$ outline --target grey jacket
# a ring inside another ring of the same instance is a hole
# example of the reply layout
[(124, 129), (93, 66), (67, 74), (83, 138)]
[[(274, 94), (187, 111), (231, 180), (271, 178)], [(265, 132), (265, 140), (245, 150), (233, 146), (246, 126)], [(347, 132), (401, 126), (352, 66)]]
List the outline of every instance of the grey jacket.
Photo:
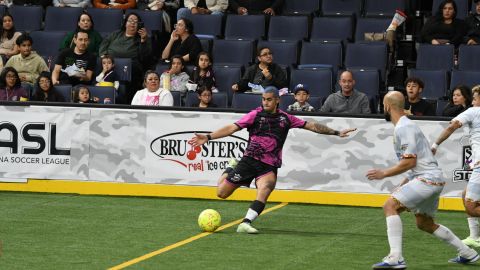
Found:
[(367, 114), (371, 113), (368, 97), (363, 93), (355, 89), (354, 88), (353, 93), (349, 98), (345, 96), (339, 91), (335, 92), (337, 93), (330, 94), (321, 108), (320, 111), (323, 112), (345, 113), (352, 114)]

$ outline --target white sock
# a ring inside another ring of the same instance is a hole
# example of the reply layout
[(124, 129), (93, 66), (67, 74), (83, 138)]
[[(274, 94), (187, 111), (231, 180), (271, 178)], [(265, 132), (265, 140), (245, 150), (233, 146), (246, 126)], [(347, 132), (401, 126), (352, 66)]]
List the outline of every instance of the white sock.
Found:
[(470, 231), (470, 237), (474, 239), (478, 239), (480, 237), (479, 232), (479, 218), (477, 217), (468, 217), (467, 219)]
[(433, 235), (440, 239), (451, 246), (455, 248), (462, 257), (469, 259), (476, 255), (476, 252), (464, 244), (451, 230), (444, 226), (440, 224), (439, 223), (439, 228), (433, 232)]
[(250, 208), (249, 208), (245, 217), (245, 219), (247, 219), (251, 221), (252, 222), (258, 217), (258, 213), (254, 210)]
[(387, 229), (388, 240), (390, 247), (390, 255), (394, 256), (398, 258), (398, 260), (402, 259), (402, 233), (403, 229), (402, 226), (402, 222), (399, 215), (394, 215), (386, 217)]

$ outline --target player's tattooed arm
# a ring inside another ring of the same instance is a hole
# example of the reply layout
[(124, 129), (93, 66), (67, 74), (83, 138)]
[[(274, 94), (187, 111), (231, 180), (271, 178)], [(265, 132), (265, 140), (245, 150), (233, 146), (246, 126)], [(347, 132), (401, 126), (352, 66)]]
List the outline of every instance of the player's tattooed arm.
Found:
[(347, 129), (340, 131), (335, 130), (317, 122), (312, 121), (308, 121), (305, 126), (304, 128), (311, 131), (319, 134), (334, 135), (342, 137), (346, 137), (350, 134), (349, 133), (356, 130), (356, 128), (351, 129)]

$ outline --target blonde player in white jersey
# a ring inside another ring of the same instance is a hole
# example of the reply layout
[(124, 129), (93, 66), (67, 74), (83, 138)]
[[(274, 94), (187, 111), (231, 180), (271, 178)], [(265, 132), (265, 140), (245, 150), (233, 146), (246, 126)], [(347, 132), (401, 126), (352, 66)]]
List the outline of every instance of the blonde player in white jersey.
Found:
[(470, 128), (470, 132), (472, 149), (472, 158), (471, 169), (473, 169), (473, 173), (471, 175), (465, 191), (463, 193), (463, 200), (466, 211), (469, 217), (467, 218), (470, 231), (470, 236), (463, 240), (464, 243), (471, 247), (480, 248), (480, 230), (479, 226), (480, 208), (480, 87), (474, 87), (473, 96), (472, 107), (452, 119), (449, 125), (439, 136), (436, 141), (432, 146), (432, 152), (436, 154), (437, 147), (445, 140), (456, 130), (466, 124)]
[(480, 258), (477, 252), (464, 244), (454, 233), (444, 226), (435, 223), (433, 218), (438, 206), (439, 197), (445, 183), (442, 178), (442, 173), (430, 149), (429, 142), (415, 123), (406, 117), (404, 110), (404, 96), (399, 92), (393, 91), (384, 96), (384, 109), (387, 121), (391, 120), (394, 125), (394, 148), (399, 161), (396, 165), (386, 169), (371, 169), (366, 173), (369, 180), (378, 180), (403, 173), (408, 171), (408, 176), (386, 202), (383, 207), (386, 217), (388, 241), (390, 246), (390, 253), (380, 262), (372, 266), (373, 269), (403, 269), (407, 267), (402, 254), (402, 222), (399, 215), (403, 210), (408, 210), (415, 214), (417, 227), (422, 230), (431, 234), (458, 250), (459, 255), (448, 262), (466, 264), (475, 262)]

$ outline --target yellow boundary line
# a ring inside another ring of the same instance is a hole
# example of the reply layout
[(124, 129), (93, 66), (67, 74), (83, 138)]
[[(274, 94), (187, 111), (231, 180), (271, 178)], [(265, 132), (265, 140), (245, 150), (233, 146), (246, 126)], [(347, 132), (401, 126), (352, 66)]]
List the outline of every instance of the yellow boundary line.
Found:
[[(189, 186), (160, 184), (128, 183), (99, 182), (89, 181), (47, 180), (39, 180), (31, 179), (26, 183), (6, 183), (0, 182), (0, 191), (40, 192), (55, 193), (61, 193), (91, 195), (137, 196), (168, 197), (185, 198), (216, 199), (216, 187), (206, 186)], [(317, 204), (354, 206), (381, 207), (389, 196), (389, 194), (359, 193), (335, 192), (313, 191), (297, 190), (282, 190), (276, 189), (269, 198), (270, 202), (308, 203)], [(440, 197), (439, 210), (449, 210), (464, 211), (464, 207), (460, 198), (448, 197)], [(255, 196), (255, 189), (239, 188), (228, 200), (238, 200), (251, 201)]]
[[(201, 238), (202, 238), (207, 236), (215, 232), (206, 232), (199, 234), (189, 238), (168, 246), (149, 253), (110, 268), (107, 270), (119, 270), (148, 259), (171, 250), (178, 247), (185, 245)], [(242, 222), (243, 219), (239, 219), (222, 226), (217, 229), (216, 232), (226, 229)], [(270, 208), (266, 209), (261, 215), (263, 215), (283, 207), (289, 203), (280, 203), (280, 204)]]

